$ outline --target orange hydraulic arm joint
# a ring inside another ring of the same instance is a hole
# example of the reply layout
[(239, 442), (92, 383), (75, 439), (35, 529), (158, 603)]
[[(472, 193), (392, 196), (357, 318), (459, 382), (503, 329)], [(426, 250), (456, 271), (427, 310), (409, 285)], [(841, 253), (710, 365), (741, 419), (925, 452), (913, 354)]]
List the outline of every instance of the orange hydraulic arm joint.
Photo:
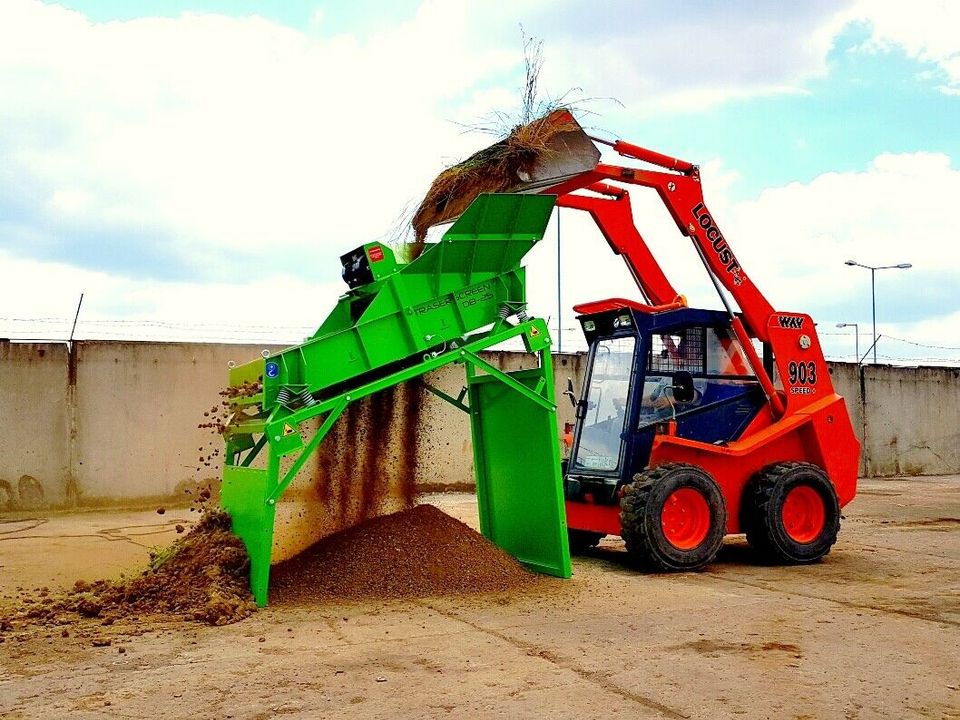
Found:
[[(621, 155), (664, 168), (670, 172), (620, 167), (601, 163), (589, 174), (592, 187), (603, 184), (603, 179), (652, 188), (656, 190), (682, 233), (690, 237), (731, 319), (732, 328), (757, 376), (775, 415), (782, 416), (785, 410), (783, 398), (778, 394), (751, 342), (751, 336), (769, 343), (768, 321), (775, 311), (743, 269), (704, 202), (698, 167), (694, 164), (619, 140), (614, 142), (592, 137), (596, 141), (610, 146)], [(731, 294), (742, 312), (743, 320), (734, 312), (720, 286)], [(654, 278), (663, 274), (650, 256), (650, 264), (642, 267), (657, 267)]]

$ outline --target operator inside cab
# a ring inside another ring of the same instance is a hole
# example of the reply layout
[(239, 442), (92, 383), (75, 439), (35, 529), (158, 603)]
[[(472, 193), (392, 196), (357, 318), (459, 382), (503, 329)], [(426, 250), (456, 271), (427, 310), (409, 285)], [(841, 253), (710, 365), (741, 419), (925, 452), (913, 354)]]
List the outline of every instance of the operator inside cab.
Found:
[(645, 379), (641, 405), (639, 427), (643, 427), (670, 419), (683, 410), (695, 407), (700, 403), (703, 397), (705, 383), (704, 379), (695, 379), (693, 397), (685, 401), (678, 400), (674, 395), (673, 374), (678, 371), (687, 371), (695, 374), (703, 370), (703, 349), (696, 340), (700, 335), (691, 335), (687, 330), (672, 333), (652, 336), (647, 373)]

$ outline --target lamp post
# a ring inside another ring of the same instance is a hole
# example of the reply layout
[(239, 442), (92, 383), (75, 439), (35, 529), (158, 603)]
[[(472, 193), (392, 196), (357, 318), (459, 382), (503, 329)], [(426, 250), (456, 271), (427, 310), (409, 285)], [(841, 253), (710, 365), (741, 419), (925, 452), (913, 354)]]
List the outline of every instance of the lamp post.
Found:
[(860, 361), (859, 348), (859, 338), (858, 323), (837, 323), (836, 327), (838, 328), (853, 327), (855, 332), (855, 357), (858, 365)]
[(877, 270), (890, 269), (908, 269), (913, 266), (909, 263), (902, 263), (894, 265), (878, 266), (872, 266), (860, 263), (853, 260), (848, 260), (844, 263), (849, 266), (855, 266), (867, 269), (871, 271), (871, 287), (872, 309), (873, 339), (873, 363), (877, 363), (876, 345), (877, 341), (876, 322), (875, 281), (875, 273)]

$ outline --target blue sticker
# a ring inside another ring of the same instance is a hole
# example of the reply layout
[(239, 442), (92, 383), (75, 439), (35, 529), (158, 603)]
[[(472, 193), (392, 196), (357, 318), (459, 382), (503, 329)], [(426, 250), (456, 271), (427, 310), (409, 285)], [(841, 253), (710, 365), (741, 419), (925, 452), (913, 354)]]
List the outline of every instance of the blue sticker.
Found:
[(279, 367), (278, 363), (274, 362), (268, 362), (265, 369), (267, 377), (272, 378), (278, 377), (279, 373)]

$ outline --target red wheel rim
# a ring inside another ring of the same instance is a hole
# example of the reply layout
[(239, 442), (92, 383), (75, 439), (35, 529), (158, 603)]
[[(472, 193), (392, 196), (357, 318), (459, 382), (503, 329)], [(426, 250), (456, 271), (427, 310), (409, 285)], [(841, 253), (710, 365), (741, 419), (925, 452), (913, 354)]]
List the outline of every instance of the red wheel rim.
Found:
[(711, 516), (707, 500), (698, 490), (688, 487), (683, 487), (670, 494), (666, 499), (661, 511), (661, 525), (666, 540), (677, 549), (690, 550), (700, 545), (706, 538), (710, 530)]
[(789, 491), (784, 501), (781, 511), (782, 522), (787, 535), (793, 540), (802, 544), (810, 543), (817, 539), (823, 531), (826, 520), (826, 513), (823, 501), (819, 493), (812, 487), (808, 485), (798, 485)]

